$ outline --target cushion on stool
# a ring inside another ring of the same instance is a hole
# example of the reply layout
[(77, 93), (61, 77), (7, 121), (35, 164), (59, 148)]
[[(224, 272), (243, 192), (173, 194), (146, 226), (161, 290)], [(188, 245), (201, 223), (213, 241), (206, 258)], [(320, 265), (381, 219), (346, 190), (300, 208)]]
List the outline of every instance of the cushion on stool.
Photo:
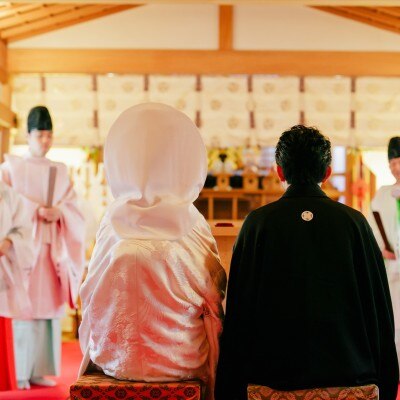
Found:
[(162, 383), (150, 382), (140, 382), (125, 380), (118, 380), (112, 377), (106, 375), (101, 372), (91, 372), (91, 373), (80, 377), (77, 382), (70, 386), (70, 392), (71, 400), (95, 399), (100, 400), (107, 399), (151, 400), (164, 399), (200, 400), (202, 392), (202, 383), (198, 381), (164, 382)]
[(288, 391), (281, 391), (272, 389), (266, 386), (248, 384), (248, 400), (328, 400), (378, 400), (379, 396), (379, 391), (377, 386), (372, 384), (370, 385), (350, 387), (338, 387), (318, 388)]

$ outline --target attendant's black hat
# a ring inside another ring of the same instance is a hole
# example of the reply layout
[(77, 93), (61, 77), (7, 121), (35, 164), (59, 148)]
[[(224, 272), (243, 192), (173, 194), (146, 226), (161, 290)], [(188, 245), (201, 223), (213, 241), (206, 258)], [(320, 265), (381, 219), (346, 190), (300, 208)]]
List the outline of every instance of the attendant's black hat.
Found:
[(52, 120), (49, 112), (47, 108), (43, 106), (36, 106), (30, 110), (28, 117), (27, 122), (28, 133), (34, 130), (43, 130), (52, 131)]

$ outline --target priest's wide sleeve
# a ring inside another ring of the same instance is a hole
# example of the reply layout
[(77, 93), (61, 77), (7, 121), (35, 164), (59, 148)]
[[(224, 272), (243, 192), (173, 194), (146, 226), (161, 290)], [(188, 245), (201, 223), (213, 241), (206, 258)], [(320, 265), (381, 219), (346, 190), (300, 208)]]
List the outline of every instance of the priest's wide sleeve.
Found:
[[(361, 246), (358, 250), (358, 261), (359, 265), (357, 269), (359, 272), (360, 292), (365, 294), (363, 299), (364, 309), (364, 317), (367, 322), (367, 329), (371, 347), (374, 355), (378, 376), (379, 396), (381, 400), (396, 400), (399, 378), (399, 370), (394, 335), (394, 319), (389, 287), (384, 263), (381, 252), (369, 225), (365, 222), (362, 231), (362, 237)], [(361, 263), (367, 267), (362, 268)], [(360, 277), (362, 273), (365, 277)]]

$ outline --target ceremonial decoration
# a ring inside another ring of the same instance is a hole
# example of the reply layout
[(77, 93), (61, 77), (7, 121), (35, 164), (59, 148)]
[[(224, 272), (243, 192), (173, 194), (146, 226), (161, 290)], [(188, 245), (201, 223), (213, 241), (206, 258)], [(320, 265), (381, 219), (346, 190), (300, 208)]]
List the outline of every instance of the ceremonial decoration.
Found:
[(299, 123), (319, 127), (323, 133), (329, 136), (334, 145), (356, 145), (379, 146), (384, 140), (400, 130), (397, 116), (400, 105), (400, 78), (361, 77), (352, 78), (344, 76), (316, 77), (307, 77), (268, 75), (232, 75), (228, 76), (210, 75), (124, 75), (114, 74), (96, 75), (72, 74), (19, 74), (14, 76), (12, 81), (13, 101), (12, 107), (18, 118), (18, 128), (14, 133), (15, 143), (24, 143), (26, 130), (23, 122), (32, 106), (42, 104), (50, 107), (54, 119), (55, 145), (82, 146), (101, 145), (113, 122), (120, 113), (130, 106), (148, 101), (165, 103), (185, 112), (199, 127), (207, 147), (226, 148), (243, 147), (250, 141), (251, 145), (270, 146), (275, 144), (281, 132)]

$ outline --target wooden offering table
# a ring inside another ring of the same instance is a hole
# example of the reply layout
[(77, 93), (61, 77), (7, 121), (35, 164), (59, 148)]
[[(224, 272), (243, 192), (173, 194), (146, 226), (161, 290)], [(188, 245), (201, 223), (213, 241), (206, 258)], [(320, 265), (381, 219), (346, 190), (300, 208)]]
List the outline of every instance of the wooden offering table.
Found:
[(207, 200), (207, 212), (206, 216), (208, 220), (213, 220), (215, 217), (215, 200), (227, 200), (231, 202), (231, 209), (230, 218), (237, 221), (240, 217), (239, 212), (239, 200), (243, 200), (248, 201), (251, 205), (249, 211), (260, 206), (276, 200), (281, 197), (283, 191), (272, 192), (261, 189), (253, 190), (237, 189), (225, 190), (203, 189), (199, 196), (199, 200)]
[[(283, 188), (263, 189), (250, 190), (246, 189), (235, 189), (225, 190), (204, 188), (201, 192), (198, 199), (195, 204), (198, 208), (209, 221), (227, 218), (233, 220), (239, 220), (244, 219), (249, 212), (259, 207), (279, 199), (284, 193)], [(345, 193), (337, 190), (328, 183), (322, 186), (322, 190), (333, 200), (338, 201), (340, 197)]]
[(216, 240), (222, 264), (228, 276), (229, 274), (230, 264), (232, 256), (233, 246), (235, 242), (237, 236), (243, 223), (243, 220), (212, 220), (207, 222), (210, 224), (212, 233)]

